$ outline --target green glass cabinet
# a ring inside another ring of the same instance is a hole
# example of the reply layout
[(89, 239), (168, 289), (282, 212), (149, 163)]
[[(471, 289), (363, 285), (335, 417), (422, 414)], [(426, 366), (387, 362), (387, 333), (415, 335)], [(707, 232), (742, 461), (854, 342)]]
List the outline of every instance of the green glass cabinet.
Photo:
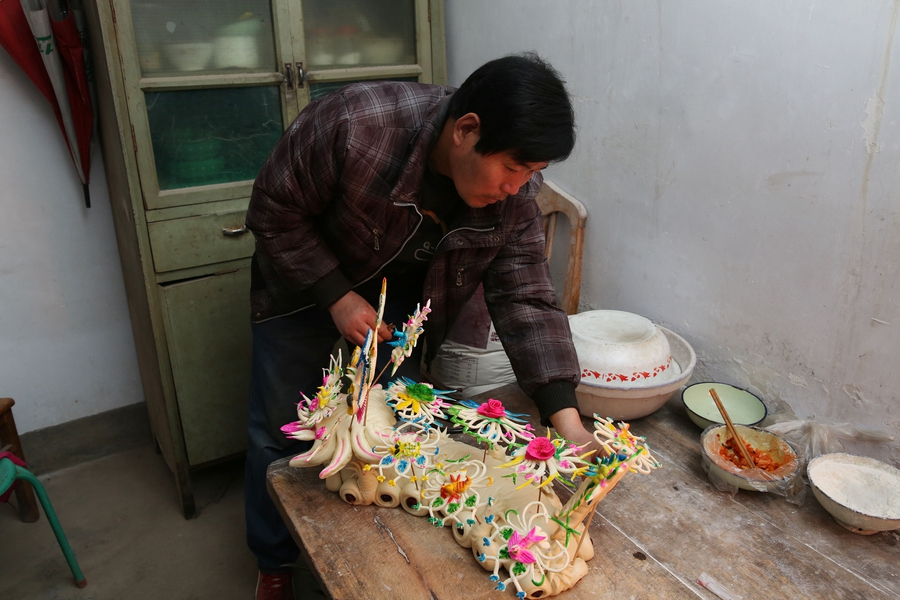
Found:
[(191, 470), (240, 454), (245, 448), (250, 359), (249, 264), (254, 242), (243, 224), (253, 180), (270, 150), (304, 105), (352, 81), (383, 79), (446, 83), (443, 0), (85, 0), (90, 49), (96, 88), (101, 144), (141, 373), (151, 424), (160, 451), (172, 471), (186, 518), (196, 515), (191, 480)]

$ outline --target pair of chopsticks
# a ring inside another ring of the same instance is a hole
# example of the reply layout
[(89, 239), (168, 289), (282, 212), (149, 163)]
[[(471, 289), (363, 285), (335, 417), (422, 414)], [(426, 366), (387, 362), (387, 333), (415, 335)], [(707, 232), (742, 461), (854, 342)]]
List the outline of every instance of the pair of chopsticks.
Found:
[(735, 427), (721, 401), (715, 389), (711, 387), (708, 392), (713, 399), (719, 411), (725, 422), (727, 429), (736, 442), (740, 450), (743, 457), (752, 468), (757, 468), (743, 440), (738, 433)]

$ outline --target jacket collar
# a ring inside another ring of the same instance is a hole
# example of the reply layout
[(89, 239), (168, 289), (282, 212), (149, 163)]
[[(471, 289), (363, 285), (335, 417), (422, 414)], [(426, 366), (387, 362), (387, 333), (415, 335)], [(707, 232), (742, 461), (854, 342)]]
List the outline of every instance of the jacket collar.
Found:
[(391, 199), (396, 202), (409, 202), (417, 204), (424, 177), (425, 170), (432, 147), (439, 137), (449, 113), (449, 101), (453, 91), (448, 91), (448, 95), (435, 105), (416, 135), (412, 138), (407, 161), (397, 182), (391, 192)]
[(454, 228), (469, 227), (478, 229), (495, 227), (500, 224), (505, 203), (513, 199), (508, 197), (508, 199), (482, 208), (472, 208), (466, 205), (460, 212), (457, 218), (454, 222)]

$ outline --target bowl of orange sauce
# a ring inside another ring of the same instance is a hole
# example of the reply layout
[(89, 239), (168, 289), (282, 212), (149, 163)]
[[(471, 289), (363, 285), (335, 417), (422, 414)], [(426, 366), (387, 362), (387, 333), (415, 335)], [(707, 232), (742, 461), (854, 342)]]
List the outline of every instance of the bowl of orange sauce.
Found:
[(701, 436), (702, 465), (712, 481), (751, 491), (771, 492), (776, 491), (787, 492), (803, 484), (800, 474), (801, 458), (786, 440), (775, 434), (760, 428), (735, 424), (735, 428), (747, 447), (748, 452), (755, 463), (755, 468), (747, 464), (738, 446), (725, 425), (714, 425), (707, 428)]

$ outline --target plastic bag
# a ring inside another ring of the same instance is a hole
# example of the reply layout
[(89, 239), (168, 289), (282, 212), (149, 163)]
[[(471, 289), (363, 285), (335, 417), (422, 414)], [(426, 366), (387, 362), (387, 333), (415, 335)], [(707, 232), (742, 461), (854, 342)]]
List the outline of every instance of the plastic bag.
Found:
[(771, 471), (760, 468), (747, 469), (741, 468), (723, 456), (724, 442), (731, 437), (724, 425), (713, 425), (705, 430), (701, 437), (703, 459), (701, 463), (703, 469), (716, 489), (735, 495), (739, 489), (772, 493), (785, 497), (791, 503), (801, 505), (805, 498), (805, 488), (802, 477), (804, 462), (800, 449), (786, 441), (755, 427), (736, 426), (739, 434), (747, 443), (764, 456), (769, 457), (778, 466)]
[(798, 446), (802, 451), (807, 462), (821, 455), (826, 454), (845, 451), (845, 442), (865, 442), (890, 443), (894, 441), (893, 436), (874, 428), (869, 428), (850, 423), (830, 424), (817, 423), (813, 418), (803, 420), (789, 420), (769, 425), (767, 430), (782, 436)]

